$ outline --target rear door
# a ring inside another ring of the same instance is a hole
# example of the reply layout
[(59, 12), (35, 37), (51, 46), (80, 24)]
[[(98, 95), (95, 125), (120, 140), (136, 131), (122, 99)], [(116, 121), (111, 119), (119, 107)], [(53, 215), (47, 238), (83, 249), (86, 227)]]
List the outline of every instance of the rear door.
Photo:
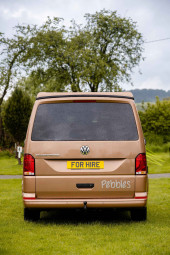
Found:
[(93, 100), (75, 100), (41, 101), (37, 108), (34, 122), (32, 127), (30, 148), (35, 159), (36, 183), (36, 194), (38, 198), (130, 198), (134, 196), (135, 186), (135, 158), (137, 154), (141, 152), (139, 136), (136, 121), (137, 116), (132, 104), (127, 100), (109, 100), (105, 99), (101, 100)]

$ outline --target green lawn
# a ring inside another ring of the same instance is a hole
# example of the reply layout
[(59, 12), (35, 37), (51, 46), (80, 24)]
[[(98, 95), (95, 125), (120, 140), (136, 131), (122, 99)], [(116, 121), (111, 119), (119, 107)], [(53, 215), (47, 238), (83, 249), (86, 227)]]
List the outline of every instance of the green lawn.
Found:
[(147, 152), (147, 162), (149, 171), (148, 172), (152, 174), (165, 173), (170, 173), (170, 154), (167, 152), (155, 152), (153, 153)]
[(22, 174), (22, 170), (23, 166), (22, 165), (18, 165), (18, 160), (13, 156), (4, 155), (3, 153), (0, 153), (0, 175), (20, 175)]
[(23, 217), (23, 208), (21, 194), (21, 180), (0, 180), (0, 255), (9, 254), (26, 255), (31, 254), (36, 255), (40, 255), (73, 254), (71, 255), (84, 254), (108, 254), (131, 254), (135, 255), (142, 254), (170, 255), (170, 195), (169, 188), (170, 179), (150, 179), (148, 209), (148, 220), (145, 222), (132, 222), (128, 213), (113, 214), (112, 216), (98, 214), (91, 216), (89, 215), (85, 217), (83, 213), (72, 213), (68, 211), (64, 214), (52, 212), (42, 214), (40, 221), (36, 223), (30, 222), (24, 222)]

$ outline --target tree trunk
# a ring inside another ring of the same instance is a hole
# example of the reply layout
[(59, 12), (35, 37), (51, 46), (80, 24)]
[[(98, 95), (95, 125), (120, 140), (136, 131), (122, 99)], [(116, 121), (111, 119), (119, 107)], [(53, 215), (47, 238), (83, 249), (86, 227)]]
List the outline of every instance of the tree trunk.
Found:
[(91, 87), (91, 92), (95, 92), (95, 88), (93, 84)]
[(18, 165), (21, 165), (22, 161), (21, 163), (21, 158), (18, 158)]
[(1, 109), (1, 105), (0, 107), (0, 144), (3, 148), (4, 144), (4, 131), (2, 119)]
[(98, 85), (100, 84), (93, 84), (91, 87), (91, 92), (98, 92)]

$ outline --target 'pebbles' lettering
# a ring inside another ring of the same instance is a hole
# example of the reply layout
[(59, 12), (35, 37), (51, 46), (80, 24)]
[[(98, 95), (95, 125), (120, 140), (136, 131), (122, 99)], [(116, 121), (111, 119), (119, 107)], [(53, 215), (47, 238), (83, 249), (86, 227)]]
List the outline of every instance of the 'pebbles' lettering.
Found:
[(115, 189), (124, 189), (128, 188), (127, 189), (131, 187), (131, 185), (130, 181), (123, 180), (125, 181), (119, 180), (121, 181), (116, 180), (112, 181), (113, 180), (106, 181), (108, 180), (102, 180), (101, 182), (102, 188), (110, 189), (108, 188)]

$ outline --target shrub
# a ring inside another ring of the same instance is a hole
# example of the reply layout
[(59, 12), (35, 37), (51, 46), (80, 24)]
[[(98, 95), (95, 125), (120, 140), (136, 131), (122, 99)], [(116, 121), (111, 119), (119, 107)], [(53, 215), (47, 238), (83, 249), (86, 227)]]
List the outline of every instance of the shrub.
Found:
[(21, 143), (25, 138), (27, 128), (31, 112), (32, 106), (32, 102), (29, 96), (19, 88), (16, 88), (13, 92), (11, 96), (5, 105), (4, 112), (4, 117), (3, 115), (5, 127), (10, 133), (16, 142), (17, 142)]
[(146, 108), (143, 104), (143, 111), (139, 111), (139, 115), (141, 120), (142, 127), (146, 138), (150, 143), (158, 144), (165, 143), (170, 141), (170, 101), (159, 101), (159, 99), (157, 96), (156, 102), (157, 103), (153, 104), (148, 103)]

